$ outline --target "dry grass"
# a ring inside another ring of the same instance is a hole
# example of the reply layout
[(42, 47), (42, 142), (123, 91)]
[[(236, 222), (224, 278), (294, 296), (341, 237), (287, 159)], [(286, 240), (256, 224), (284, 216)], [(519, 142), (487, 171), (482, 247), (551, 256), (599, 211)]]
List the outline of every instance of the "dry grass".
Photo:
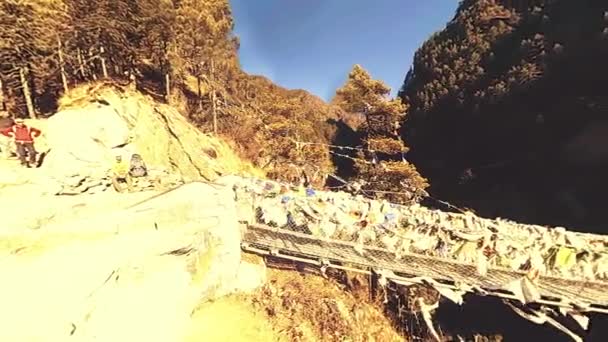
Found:
[[(268, 284), (255, 294), (225, 297), (214, 302), (204, 304), (192, 315), (192, 325), (185, 342), (212, 341), (371, 341), (402, 341), (406, 340), (394, 329), (390, 320), (383, 315), (378, 306), (370, 303), (366, 298), (367, 291), (353, 293), (346, 290), (336, 282), (314, 275), (307, 275), (292, 271), (268, 269)], [(259, 258), (244, 254), (244, 258), (251, 262), (258, 262)]]
[(200, 308), (193, 314), (190, 328), (185, 339), (186, 342), (203, 342), (207, 341), (220, 342), (244, 342), (255, 341), (257, 342), (286, 341), (278, 336), (263, 313), (252, 309), (247, 298), (236, 296), (223, 298), (205, 305)]
[(265, 178), (265, 174), (261, 169), (257, 168), (249, 161), (244, 160), (236, 154), (229, 141), (219, 137), (209, 137), (209, 143), (207, 149), (214, 152), (212, 153), (217, 157), (213, 159), (220, 159), (222, 167), (226, 169), (242, 175), (247, 175), (260, 178)]
[(377, 306), (347, 291), (335, 282), (315, 275), (308, 275), (287, 271), (269, 270), (269, 284), (253, 298), (254, 307), (264, 311), (281, 338), (291, 341), (403, 341), (404, 337), (395, 330), (390, 320), (384, 316)]

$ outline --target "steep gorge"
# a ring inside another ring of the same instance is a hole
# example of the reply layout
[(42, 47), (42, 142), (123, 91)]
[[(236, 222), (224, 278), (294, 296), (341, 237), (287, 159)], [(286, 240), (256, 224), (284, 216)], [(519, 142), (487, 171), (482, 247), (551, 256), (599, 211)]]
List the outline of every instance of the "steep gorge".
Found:
[(400, 96), (412, 106), (402, 133), (412, 148), (409, 157), (430, 180), (432, 194), (474, 209), (481, 215), (507, 217), (527, 222), (603, 232), (603, 199), (608, 188), (604, 180), (608, 165), (606, 149), (608, 134), (605, 114), (608, 109), (608, 68), (605, 61), (608, 56), (608, 3), (599, 0), (579, 1), (514, 1), (468, 0), (462, 2), (454, 18), (443, 30), (429, 39), (416, 54), (413, 67), (406, 78)]

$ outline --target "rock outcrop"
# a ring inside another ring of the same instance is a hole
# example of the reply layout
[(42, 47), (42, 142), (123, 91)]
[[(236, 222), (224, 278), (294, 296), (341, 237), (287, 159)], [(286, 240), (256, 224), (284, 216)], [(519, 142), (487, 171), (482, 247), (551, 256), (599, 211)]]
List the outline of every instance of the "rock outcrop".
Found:
[(59, 194), (95, 193), (106, 190), (109, 186), (108, 172), (117, 153), (129, 160), (133, 153), (140, 154), (152, 170), (149, 181), (143, 181), (140, 188), (150, 188), (159, 183), (165, 188), (195, 180), (212, 180), (225, 173), (238, 173), (252, 169), (240, 160), (225, 143), (202, 132), (192, 125), (174, 108), (156, 103), (140, 94), (111, 87), (98, 86), (74, 90), (63, 103), (61, 110), (44, 123), (45, 143), (41, 151), (49, 151), (42, 163), (43, 172), (50, 177), (48, 192)]
[[(92, 341), (181, 341), (189, 328), (192, 313), (201, 302), (239, 291), (251, 292), (265, 282), (265, 266), (241, 262), (240, 240), (241, 234), (231, 188), (203, 182), (225, 174), (256, 173), (247, 163), (243, 163), (221, 139), (206, 135), (193, 126), (173, 108), (158, 104), (138, 94), (112, 87), (89, 86), (76, 89), (64, 99), (60, 111), (49, 119), (27, 120), (27, 124), (41, 129), (44, 133), (36, 142), (36, 148), (42, 155), (40, 168), (20, 168), (15, 160), (0, 160), (0, 206), (3, 222), (0, 227), (0, 271), (3, 275), (0, 341)], [(110, 191), (108, 173), (117, 153), (128, 160), (133, 153), (141, 154), (149, 170), (149, 175), (136, 181), (138, 192), (118, 194)]]
[[(15, 251), (3, 257), (1, 267), (3, 277), (0, 314), (0, 341), (92, 341), (182, 341), (191, 314), (198, 303), (240, 290), (250, 290), (261, 284), (257, 281), (247, 282), (242, 279), (263, 279), (265, 270), (240, 263), (240, 234), (231, 189), (200, 183), (191, 183), (169, 192), (148, 198), (116, 211), (91, 216), (87, 214), (68, 222), (46, 225), (36, 239), (49, 241), (59, 236), (69, 237), (57, 248), (49, 246), (44, 251), (35, 251), (27, 248)], [(5, 234), (4, 240), (27, 234), (22, 232), (11, 236)]]

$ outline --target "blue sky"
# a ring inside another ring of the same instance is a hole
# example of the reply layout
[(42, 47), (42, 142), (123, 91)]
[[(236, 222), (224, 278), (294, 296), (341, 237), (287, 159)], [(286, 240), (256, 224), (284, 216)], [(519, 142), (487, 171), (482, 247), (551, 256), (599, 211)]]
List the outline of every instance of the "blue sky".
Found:
[(454, 14), (459, 1), (453, 0), (230, 0), (236, 23), (236, 33), (241, 39), (240, 62), (246, 72), (266, 76), (279, 85), (293, 89), (304, 89), (329, 101), (338, 87), (343, 84), (349, 71), (354, 64), (361, 64), (376, 78), (382, 79), (393, 88), (393, 95), (398, 91), (411, 64), (415, 51), (431, 34), (442, 29)]

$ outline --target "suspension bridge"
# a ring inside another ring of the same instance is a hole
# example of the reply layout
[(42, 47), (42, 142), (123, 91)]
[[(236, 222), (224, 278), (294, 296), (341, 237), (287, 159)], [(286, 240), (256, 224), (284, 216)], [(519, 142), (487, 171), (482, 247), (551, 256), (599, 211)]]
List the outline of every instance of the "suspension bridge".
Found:
[[(366, 274), (380, 274), (388, 280), (401, 284), (418, 284), (432, 286), (438, 290), (448, 290), (462, 294), (469, 293), (486, 296), (493, 296), (508, 300), (518, 300), (524, 304), (535, 304), (571, 312), (608, 314), (608, 278), (584, 277), (579, 274), (567, 276), (543, 271), (531, 280), (529, 270), (517, 270), (497, 265), (489, 265), (486, 271), (480, 273), (478, 265), (474, 262), (466, 262), (448, 257), (410, 252), (397, 253), (392, 249), (373, 243), (359, 243), (296, 230), (292, 221), (287, 224), (269, 224), (260, 218), (260, 204), (265, 196), (259, 195), (247, 196), (247, 203), (254, 211), (255, 218), (240, 218), (247, 222), (247, 227), (242, 240), (242, 249), (247, 252), (317, 266), (322, 270), (331, 268)], [(579, 238), (601, 244), (600, 250), (607, 252), (608, 241), (606, 236), (580, 233), (571, 233)], [(316, 216), (317, 224), (327, 224), (330, 220)], [(528, 294), (531, 288), (537, 294), (530, 299)], [(596, 263), (606, 263), (605, 258)], [(607, 267), (603, 264), (595, 267)], [(511, 286), (516, 283), (523, 286)]]

